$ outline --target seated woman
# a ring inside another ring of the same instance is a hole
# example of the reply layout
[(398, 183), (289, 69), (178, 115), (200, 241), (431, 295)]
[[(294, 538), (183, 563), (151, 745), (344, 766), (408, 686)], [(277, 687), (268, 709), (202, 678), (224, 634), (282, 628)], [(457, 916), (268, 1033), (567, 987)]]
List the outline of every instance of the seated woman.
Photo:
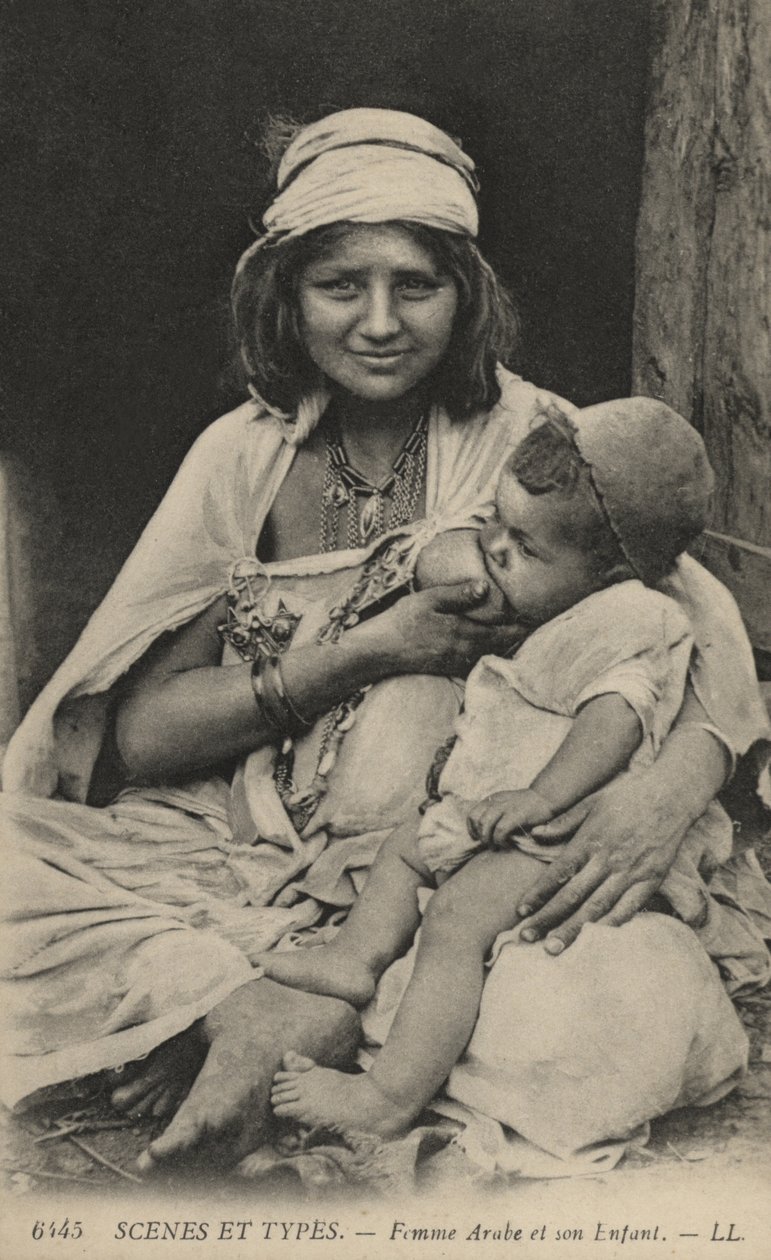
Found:
[[(511, 322), (505, 296), (474, 244), (477, 228), (473, 163), (449, 137), (421, 119), (390, 111), (352, 109), (298, 131), (278, 167), (278, 194), (264, 217), (267, 231), (240, 259), (234, 286), (235, 319), (253, 399), (213, 424), (196, 443), (105, 601), (16, 733), (4, 761), (3, 832), (13, 905), (6, 955), (11, 1062), (3, 1075), (6, 1102), (19, 1106), (109, 1070), (115, 1105), (131, 1113), (175, 1117), (144, 1158), (145, 1168), (197, 1158), (233, 1163), (268, 1134), (270, 1081), (289, 1048), (330, 1064), (351, 1062), (360, 1035), (356, 1013), (342, 1000), (298, 992), (256, 975), (251, 962), (277, 943), (322, 925), (352, 905), (381, 843), (420, 803), (433, 751), (452, 731), (466, 674), (480, 655), (506, 653), (523, 635), (497, 613), (473, 619), (490, 588), (478, 579), (392, 597), (409, 580), (421, 548), (441, 531), (481, 524), (501, 467), (550, 398), (497, 365), (507, 355)], [(647, 903), (672, 866), (683, 839), (722, 785), (730, 765), (764, 730), (748, 647), (731, 598), (687, 557), (664, 584), (693, 624), (697, 650), (683, 707), (652, 772), (619, 779), (594, 798), (574, 839), (530, 892), (531, 928), (559, 948), (589, 919), (623, 924)], [(504, 949), (486, 984), (499, 1011), (518, 1012), (532, 1068), (542, 1059), (548, 1007), (557, 1055), (574, 1053), (576, 1023), (553, 1024), (567, 993), (592, 1022), (598, 969), (619, 980), (613, 1026), (635, 1023), (646, 976), (659, 988), (665, 967), (678, 1019), (644, 1021), (647, 1060), (657, 1065), (640, 1094), (638, 1070), (617, 1089), (617, 1110), (586, 1104), (587, 1074), (607, 1097), (598, 1054), (572, 1080), (582, 1099), (583, 1129), (554, 1132), (553, 1111), (568, 1106), (557, 1085), (533, 1101), (504, 1080), (504, 1101), (475, 1099), (452, 1075), (447, 1092), (558, 1153), (618, 1135), (685, 1098), (707, 1098), (726, 1088), (744, 1062), (747, 1041), (706, 952), (689, 928), (658, 916), (640, 916), (619, 932), (610, 957), (599, 926), (554, 961), (540, 1009), (526, 986), (544, 951), (527, 950), (510, 977)], [(711, 952), (728, 956), (708, 896), (686, 907)], [(746, 916), (736, 909), (747, 942), (734, 985), (763, 979), (765, 964)], [(477, 1033), (492, 1064), (501, 1034), (483, 999)], [(111, 746), (125, 785), (116, 796), (103, 790)], [(630, 956), (639, 977), (632, 1010), (628, 979)]]

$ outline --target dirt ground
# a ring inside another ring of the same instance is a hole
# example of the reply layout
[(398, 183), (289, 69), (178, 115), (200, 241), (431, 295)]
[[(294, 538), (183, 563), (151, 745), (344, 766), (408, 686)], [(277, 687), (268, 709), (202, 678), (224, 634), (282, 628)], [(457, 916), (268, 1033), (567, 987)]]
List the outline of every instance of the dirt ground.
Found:
[[(630, 1181), (642, 1191), (664, 1179), (669, 1188), (699, 1175), (729, 1177), (744, 1170), (756, 1177), (764, 1171), (771, 1175), (771, 987), (738, 1001), (737, 1006), (751, 1042), (749, 1073), (731, 1094), (713, 1107), (685, 1109), (654, 1121), (649, 1144), (627, 1154), (618, 1169), (602, 1177), (620, 1185)], [(129, 1122), (112, 1112), (105, 1098), (98, 1098), (85, 1108), (85, 1128), (65, 1136), (58, 1129), (72, 1122), (65, 1116), (30, 1115), (16, 1121), (5, 1112), (0, 1118), (0, 1134), (3, 1150), (0, 1167), (8, 1192), (18, 1197), (55, 1195), (65, 1191), (132, 1193), (141, 1189), (134, 1170), (135, 1159), (159, 1129), (148, 1122)], [(437, 1153), (420, 1159), (415, 1188), (418, 1193), (447, 1193), (460, 1178), (465, 1183), (476, 1174), (457, 1150), (437, 1141)], [(767, 875), (771, 878), (771, 818), (743, 791), (729, 806), (740, 842), (754, 847)], [(246, 1184), (234, 1173), (219, 1183), (223, 1192)], [(276, 1186), (275, 1173), (256, 1186), (262, 1192)], [(316, 1200), (325, 1186), (314, 1184)], [(207, 1193), (213, 1182), (208, 1175)]]

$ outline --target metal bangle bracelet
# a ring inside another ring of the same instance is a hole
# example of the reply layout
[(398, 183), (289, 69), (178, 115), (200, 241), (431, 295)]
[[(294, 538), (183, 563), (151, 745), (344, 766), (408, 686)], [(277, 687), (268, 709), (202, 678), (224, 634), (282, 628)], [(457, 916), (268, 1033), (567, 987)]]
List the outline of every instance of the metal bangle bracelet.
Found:
[(292, 734), (311, 729), (314, 723), (304, 718), (297, 710), (287, 694), (280, 666), (280, 658), (272, 657), (268, 659), (260, 658), (252, 665), (252, 686), (258, 706), (270, 726), (279, 734)]
[(282, 668), (282, 662), (280, 657), (275, 657), (270, 660), (274, 670), (272, 678), (275, 683), (277, 691), (283, 705), (292, 717), (295, 727), (301, 731), (311, 730), (315, 723), (313, 719), (309, 719), (299, 712), (287, 691)]
[(276, 712), (272, 711), (265, 694), (263, 672), (263, 667), (266, 659), (258, 656), (252, 664), (250, 677), (252, 689), (257, 708), (262, 719), (275, 734), (279, 735), (283, 734), (283, 724), (277, 717)]

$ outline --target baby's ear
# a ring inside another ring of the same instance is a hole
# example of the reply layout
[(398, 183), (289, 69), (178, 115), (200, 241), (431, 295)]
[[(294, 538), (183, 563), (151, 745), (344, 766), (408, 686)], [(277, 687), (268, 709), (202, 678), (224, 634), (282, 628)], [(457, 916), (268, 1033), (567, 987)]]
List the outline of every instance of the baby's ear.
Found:
[(603, 585), (607, 587), (615, 584), (635, 578), (636, 576), (631, 567), (627, 562), (619, 560), (611, 563), (602, 569), (601, 577)]

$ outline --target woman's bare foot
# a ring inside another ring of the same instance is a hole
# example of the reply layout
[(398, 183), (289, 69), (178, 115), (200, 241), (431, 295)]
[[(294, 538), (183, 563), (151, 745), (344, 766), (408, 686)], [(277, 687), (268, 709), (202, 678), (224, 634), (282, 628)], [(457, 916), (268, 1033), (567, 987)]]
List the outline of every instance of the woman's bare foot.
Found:
[(208, 1046), (207, 1056), (185, 1100), (166, 1130), (148, 1148), (139, 1159), (138, 1168), (146, 1173), (205, 1164), (207, 1169), (231, 1167), (266, 1140), (273, 1123), (268, 1101), (271, 1082), (286, 1045), (300, 1044), (310, 1052), (333, 1064), (351, 1063), (360, 1038), (359, 1020), (350, 1006), (329, 998), (300, 992), (260, 978), (245, 985), (227, 997), (202, 1021), (202, 1034)]
[(406, 1131), (415, 1115), (414, 1108), (403, 1106), (381, 1093), (368, 1072), (352, 1075), (318, 1066), (310, 1059), (289, 1051), (284, 1057), (284, 1070), (276, 1073), (271, 1094), (271, 1103), (276, 1116), (295, 1119), (310, 1127), (326, 1127), (351, 1132), (370, 1133), (389, 1138)]
[(359, 1009), (366, 1005), (374, 995), (377, 978), (364, 963), (333, 944), (263, 954), (256, 960), (266, 976), (284, 985), (311, 993), (321, 994), (342, 999)]
[(136, 1118), (147, 1117), (163, 1118), (173, 1113), (188, 1093), (205, 1057), (206, 1047), (199, 1022), (190, 1028), (159, 1046), (143, 1059), (127, 1064), (124, 1069), (114, 1069), (107, 1073), (108, 1083), (114, 1086), (111, 1096), (112, 1105), (118, 1110)]

